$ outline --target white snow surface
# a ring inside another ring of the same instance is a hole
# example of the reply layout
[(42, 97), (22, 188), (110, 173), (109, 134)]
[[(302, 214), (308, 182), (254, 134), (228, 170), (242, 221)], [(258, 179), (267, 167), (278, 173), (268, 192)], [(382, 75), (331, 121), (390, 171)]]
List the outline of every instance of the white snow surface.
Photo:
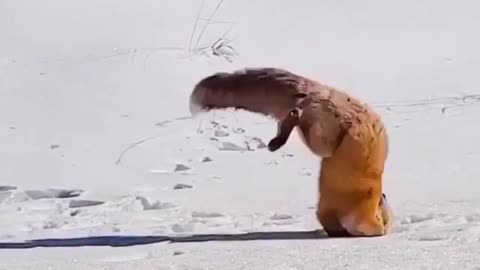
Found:
[[(480, 2), (473, 0), (449, 1), (379, 1), (290, 1), (146, 0), (130, 1), (0, 0), (0, 269), (155, 269), (159, 270), (248, 269), (480, 269), (480, 130), (478, 122), (480, 111), (480, 15)], [(216, 111), (190, 118), (188, 98), (196, 81), (215, 72), (265, 66), (285, 68), (343, 89), (369, 103), (383, 116), (390, 136), (390, 152), (386, 167), (384, 189), (396, 216), (393, 232), (385, 237), (337, 239), (313, 232), (321, 228), (315, 219), (319, 159), (308, 152), (295, 133), (281, 150), (271, 153), (264, 146), (277, 132), (273, 119), (242, 111)]]

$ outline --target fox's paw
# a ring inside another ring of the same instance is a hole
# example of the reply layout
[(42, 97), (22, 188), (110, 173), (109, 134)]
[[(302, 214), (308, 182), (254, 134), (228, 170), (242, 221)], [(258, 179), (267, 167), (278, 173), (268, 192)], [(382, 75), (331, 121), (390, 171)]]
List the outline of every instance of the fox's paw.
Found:
[(392, 209), (388, 203), (386, 197), (387, 196), (383, 193), (382, 192), (381, 202), (380, 200), (379, 207), (379, 213), (378, 218), (380, 218), (384, 226), (386, 231), (389, 232), (391, 231), (393, 223), (394, 223), (394, 217)]
[(270, 141), (268, 145), (268, 149), (272, 152), (277, 150), (283, 146), (287, 141), (294, 127), (298, 124), (300, 116), (301, 116), (302, 112), (302, 110), (298, 108), (294, 108), (294, 109), (290, 111), (286, 118), (281, 121), (279, 125), (278, 135)]
[(277, 150), (283, 146), (286, 142), (287, 141), (280, 137), (276, 137), (271, 140), (270, 141), (267, 146), (269, 150), (269, 151), (273, 152)]

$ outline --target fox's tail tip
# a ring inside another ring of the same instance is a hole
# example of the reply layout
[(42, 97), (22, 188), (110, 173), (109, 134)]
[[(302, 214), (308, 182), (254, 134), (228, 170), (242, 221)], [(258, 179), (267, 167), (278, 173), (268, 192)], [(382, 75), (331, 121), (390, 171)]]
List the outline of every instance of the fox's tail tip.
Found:
[(206, 108), (202, 107), (199, 101), (197, 96), (194, 94), (193, 93), (190, 97), (189, 104), (189, 109), (191, 116), (196, 116), (199, 114), (204, 113), (208, 111)]
[(191, 101), (189, 105), (189, 109), (191, 116), (195, 116), (201, 113), (206, 112), (206, 110), (201, 108), (203, 107), (196, 103)]

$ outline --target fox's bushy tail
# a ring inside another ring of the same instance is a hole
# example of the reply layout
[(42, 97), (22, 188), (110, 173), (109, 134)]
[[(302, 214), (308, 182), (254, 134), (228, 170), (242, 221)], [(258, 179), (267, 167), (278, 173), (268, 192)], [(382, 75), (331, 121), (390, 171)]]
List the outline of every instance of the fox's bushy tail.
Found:
[(197, 83), (192, 92), (190, 98), (190, 112), (194, 115), (202, 111), (207, 111), (215, 109), (224, 109), (228, 108), (243, 109), (251, 112), (260, 113), (278, 119), (288, 113), (297, 104), (298, 100), (304, 98), (308, 89), (309, 80), (301, 76), (292, 73), (288, 71), (276, 68), (260, 68), (256, 69), (247, 69), (236, 71), (232, 73), (216, 73), (201, 80)]

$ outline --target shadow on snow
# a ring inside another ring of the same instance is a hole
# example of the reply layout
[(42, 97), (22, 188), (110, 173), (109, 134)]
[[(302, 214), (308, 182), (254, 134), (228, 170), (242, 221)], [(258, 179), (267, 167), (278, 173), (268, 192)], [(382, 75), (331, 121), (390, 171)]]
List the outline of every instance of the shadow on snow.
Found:
[(150, 244), (163, 242), (176, 243), (189, 243), (215, 241), (242, 241), (265, 240), (311, 240), (329, 238), (323, 230), (314, 230), (312, 231), (289, 231), (267, 232), (255, 232), (239, 234), (199, 234), (184, 236), (97, 236), (74, 238), (62, 238), (40, 239), (21, 242), (0, 242), (0, 249), (24, 249), (40, 247), (70, 247), (99, 246), (122, 247)]

